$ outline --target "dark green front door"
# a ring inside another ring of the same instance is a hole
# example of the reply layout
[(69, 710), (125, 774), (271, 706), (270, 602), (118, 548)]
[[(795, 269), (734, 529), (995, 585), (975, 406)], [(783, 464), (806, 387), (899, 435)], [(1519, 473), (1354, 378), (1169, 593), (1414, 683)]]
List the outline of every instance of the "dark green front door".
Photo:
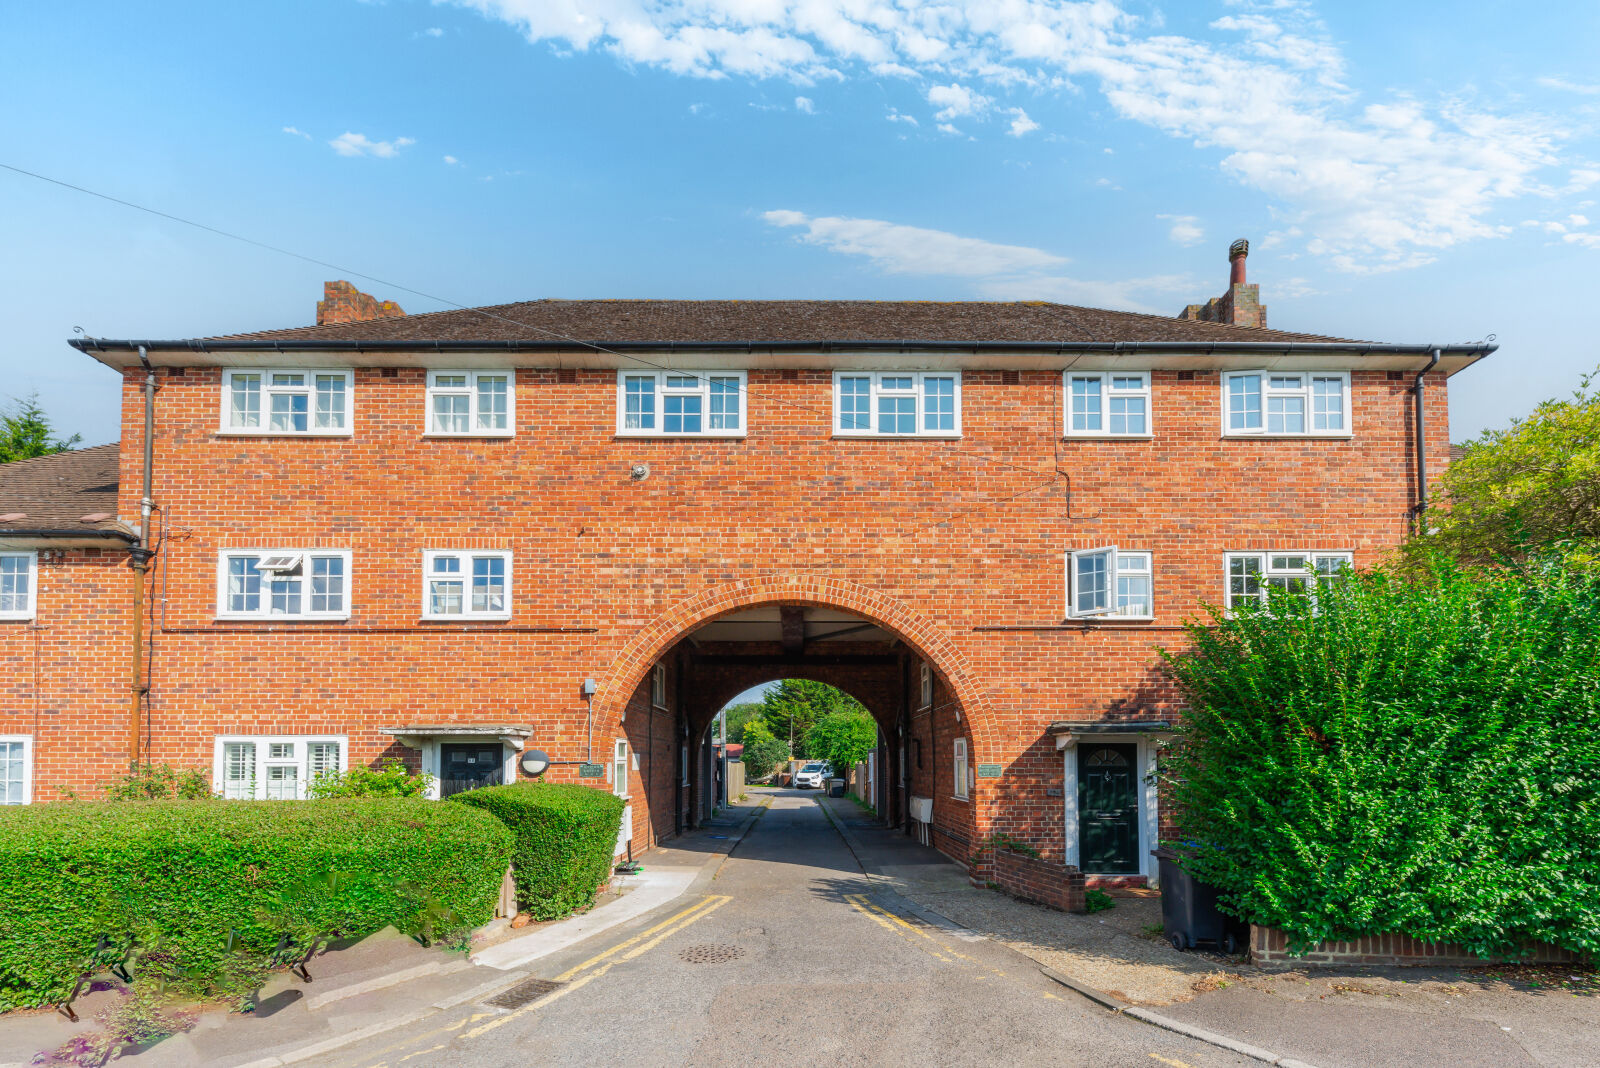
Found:
[(1081, 871), (1094, 874), (1138, 874), (1140, 870), (1138, 851), (1138, 814), (1137, 747), (1133, 744), (1080, 744), (1078, 748), (1078, 799)]

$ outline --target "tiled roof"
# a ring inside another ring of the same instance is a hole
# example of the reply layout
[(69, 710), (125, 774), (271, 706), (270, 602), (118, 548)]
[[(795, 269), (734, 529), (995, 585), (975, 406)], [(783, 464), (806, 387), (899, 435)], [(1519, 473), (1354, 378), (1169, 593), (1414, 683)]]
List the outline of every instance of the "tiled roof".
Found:
[(115, 517), (117, 508), (119, 445), (115, 443), (80, 450), (70, 451), (0, 465), (0, 535), (47, 532), (65, 535), (127, 532)]
[(781, 343), (871, 341), (972, 342), (1116, 342), (1340, 341), (1344, 339), (1038, 301), (998, 302), (953, 302), (802, 300), (541, 300), (501, 305), (208, 338), (204, 342), (218, 346), (230, 341), (301, 341), (432, 342), (573, 340), (605, 344), (649, 342)]

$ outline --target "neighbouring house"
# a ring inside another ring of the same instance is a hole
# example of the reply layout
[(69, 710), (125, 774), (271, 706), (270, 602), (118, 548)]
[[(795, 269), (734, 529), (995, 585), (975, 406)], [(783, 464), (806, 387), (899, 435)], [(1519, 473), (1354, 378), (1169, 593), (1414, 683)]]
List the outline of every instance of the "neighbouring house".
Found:
[[(1228, 296), (1172, 317), (1030, 302), (549, 300), (413, 315), (331, 282), (316, 326), (175, 341), (73, 339), (72, 346), (125, 376), (119, 471), (110, 447), (0, 468), (0, 723), (8, 799), (44, 801), (100, 782), (135, 758), (206, 767), (226, 798), (297, 798), (318, 773), (395, 756), (437, 777), (436, 794), (517, 778), (524, 751), (549, 754), (548, 778), (610, 788), (630, 801), (623, 839), (638, 852), (706, 818), (715, 795), (711, 720), (731, 697), (774, 678), (814, 678), (852, 693), (877, 719), (881, 740), (863, 783), (882, 817), (961, 859), (998, 831), (1036, 847), (1044, 867), (996, 863), (983, 879), (1147, 880), (1165, 816), (1150, 777), (1177, 709), (1152, 649), (1182, 641), (1183, 618), (1373, 562), (1406, 534), (1425, 478), (1448, 458), (1445, 382), (1494, 346), (1388, 345), (1268, 329), (1237, 245)], [(147, 386), (150, 398), (151, 518), (142, 517)], [(150, 554), (142, 587), (130, 564)]]

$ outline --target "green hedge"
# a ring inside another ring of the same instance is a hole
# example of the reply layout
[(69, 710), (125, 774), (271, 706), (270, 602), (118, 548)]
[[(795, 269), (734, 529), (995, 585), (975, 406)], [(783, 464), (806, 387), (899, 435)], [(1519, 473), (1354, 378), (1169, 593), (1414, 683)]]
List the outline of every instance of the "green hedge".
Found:
[(1224, 907), (1240, 918), (1285, 929), (1296, 952), (1318, 941), (1397, 933), (1461, 945), (1482, 955), (1514, 955), (1529, 942), (1545, 942), (1590, 955), (1600, 953), (1600, 582), (1591, 571), (1550, 563), (1513, 570), (1457, 571), (1444, 567), (1415, 581), (1382, 572), (1354, 575), (1319, 592), (1315, 608), (1302, 598), (1274, 598), (1271, 614), (1247, 609), (1190, 629), (1193, 648), (1168, 659), (1189, 706), (1182, 720), (1182, 742), (1162, 761), (1184, 834), (1203, 845), (1184, 866), (1222, 890)]
[(571, 784), (520, 783), (476, 789), (454, 795), (452, 800), (493, 813), (509, 827), (515, 835), (513, 862), (519, 907), (539, 920), (553, 919), (589, 905), (610, 875), (624, 802), (606, 790)]
[(413, 930), (421, 913), (436, 926), (476, 926), (490, 920), (510, 851), (511, 835), (497, 820), (470, 808), (409, 799), (368, 799), (306, 802), (161, 802), (60, 804), (0, 810), (0, 1008), (49, 1003), (64, 998), (102, 934), (121, 939), (132, 933), (143, 946), (160, 946), (164, 957), (201, 987), (240, 952), (263, 956), (274, 949), (282, 932), (363, 936), (391, 924)]

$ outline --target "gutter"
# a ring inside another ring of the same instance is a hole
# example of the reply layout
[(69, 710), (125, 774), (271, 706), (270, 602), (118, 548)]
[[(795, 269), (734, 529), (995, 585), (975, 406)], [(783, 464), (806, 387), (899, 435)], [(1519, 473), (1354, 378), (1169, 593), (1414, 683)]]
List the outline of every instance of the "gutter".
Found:
[(11, 528), (0, 528), (0, 539), (19, 538), (57, 538), (88, 539), (99, 538), (116, 539), (132, 544), (138, 541), (137, 536), (128, 531), (120, 529), (67, 529), (47, 528), (33, 529)]
[(839, 341), (672, 341), (656, 340), (595, 342), (561, 339), (397, 341), (328, 339), (242, 340), (116, 340), (73, 337), (68, 344), (83, 353), (125, 351), (217, 353), (335, 351), (379, 352), (590, 351), (685, 353), (728, 352), (841, 352), (918, 350), (944, 352), (1054, 354), (1106, 353), (1259, 354), (1452, 355), (1485, 356), (1498, 350), (1498, 344), (1486, 342), (1455, 345), (1293, 341), (1283, 342), (1226, 341), (1203, 342), (1087, 341), (1034, 342), (1020, 341), (935, 341), (914, 339)]

